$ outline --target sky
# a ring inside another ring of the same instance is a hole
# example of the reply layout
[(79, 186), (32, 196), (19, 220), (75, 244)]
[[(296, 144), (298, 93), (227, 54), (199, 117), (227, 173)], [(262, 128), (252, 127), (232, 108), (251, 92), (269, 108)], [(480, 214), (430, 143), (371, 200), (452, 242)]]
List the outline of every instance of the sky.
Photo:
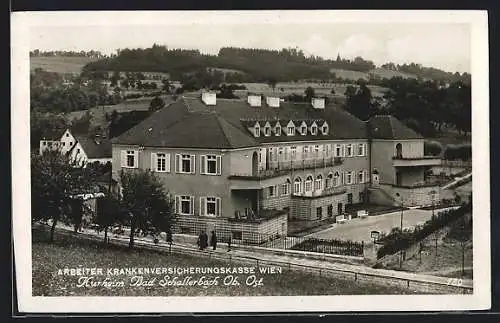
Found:
[(413, 62), (451, 72), (471, 72), (471, 36), (470, 25), (465, 23), (428, 23), (403, 22), (389, 23), (316, 22), (252, 22), (239, 23), (227, 22), (204, 22), (157, 24), (128, 24), (125, 20), (116, 23), (98, 24), (85, 24), (45, 26), (33, 26), (30, 30), (30, 49), (51, 50), (97, 50), (107, 54), (115, 52), (119, 48), (142, 48), (151, 47), (153, 43), (173, 48), (181, 48), (198, 49), (204, 53), (216, 54), (220, 48), (226, 46), (252, 48), (277, 49), (292, 47), (302, 49), (305, 53), (335, 59), (339, 53), (342, 58), (352, 58), (359, 56), (372, 61), (378, 66), (387, 62), (400, 64)]

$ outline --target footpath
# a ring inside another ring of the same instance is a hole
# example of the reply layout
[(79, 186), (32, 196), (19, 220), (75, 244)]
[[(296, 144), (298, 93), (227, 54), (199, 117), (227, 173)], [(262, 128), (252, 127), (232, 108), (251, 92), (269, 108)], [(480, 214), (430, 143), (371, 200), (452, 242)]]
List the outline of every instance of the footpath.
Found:
[[(394, 270), (378, 269), (359, 264), (359, 265), (328, 259), (306, 257), (300, 254), (279, 254), (240, 249), (236, 246), (229, 251), (226, 244), (221, 244), (217, 250), (207, 249), (203, 251), (199, 250), (192, 244), (186, 244), (175, 242), (171, 246), (164, 241), (160, 241), (155, 244), (150, 237), (135, 237), (135, 246), (142, 249), (204, 257), (228, 263), (252, 264), (258, 266), (277, 266), (284, 269), (304, 271), (327, 277), (333, 277), (341, 279), (351, 280), (355, 283), (368, 283), (399, 286), (419, 293), (442, 294), (470, 294), (473, 290), (473, 282), (469, 279), (463, 279), (459, 280), (446, 277), (441, 277)], [(86, 239), (103, 241), (105, 235), (89, 229), (84, 229), (76, 235)], [(128, 246), (128, 236), (122, 235), (108, 234), (110, 244)], [(57, 232), (64, 235), (75, 235), (71, 228), (66, 226), (57, 226)]]

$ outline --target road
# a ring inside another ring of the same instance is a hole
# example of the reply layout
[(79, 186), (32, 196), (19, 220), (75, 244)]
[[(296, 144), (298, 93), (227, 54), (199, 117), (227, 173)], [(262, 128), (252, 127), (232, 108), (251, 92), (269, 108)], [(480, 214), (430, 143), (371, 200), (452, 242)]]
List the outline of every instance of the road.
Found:
[[(389, 213), (375, 216), (370, 216), (363, 219), (359, 218), (355, 218), (342, 224), (335, 224), (331, 227), (321, 231), (309, 235), (309, 237), (313, 237), (327, 239), (336, 239), (371, 242), (370, 233), (373, 230), (389, 233), (391, 229), (395, 227), (400, 227), (400, 221), (401, 211)], [(403, 227), (405, 228), (425, 223), (432, 215), (432, 211), (412, 209), (403, 211)]]

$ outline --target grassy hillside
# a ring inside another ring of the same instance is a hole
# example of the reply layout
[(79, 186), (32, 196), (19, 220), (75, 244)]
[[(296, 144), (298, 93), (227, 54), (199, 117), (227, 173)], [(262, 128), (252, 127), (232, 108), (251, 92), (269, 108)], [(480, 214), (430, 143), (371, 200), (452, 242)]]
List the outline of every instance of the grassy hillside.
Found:
[(68, 73), (75, 74), (80, 74), (83, 66), (84, 66), (88, 63), (97, 60), (92, 58), (86, 57), (71, 57), (55, 56), (53, 57), (30, 57), (30, 70), (33, 70), (37, 68), (41, 68), (46, 71), (59, 73), (64, 74)]
[(355, 71), (340, 69), (330, 69), (330, 73), (335, 73), (336, 76), (341, 78), (355, 81), (361, 78), (368, 80), (370, 75), (371, 74), (378, 77), (383, 78), (387, 78), (389, 79), (393, 77), (412, 78), (416, 78), (416, 76), (411, 74), (390, 70), (382, 68), (376, 68), (367, 72), (363, 72)]

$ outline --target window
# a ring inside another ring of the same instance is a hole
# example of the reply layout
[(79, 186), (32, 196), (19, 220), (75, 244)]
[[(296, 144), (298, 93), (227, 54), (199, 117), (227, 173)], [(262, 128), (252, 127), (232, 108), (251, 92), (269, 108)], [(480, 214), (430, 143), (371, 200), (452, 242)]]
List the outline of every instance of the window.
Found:
[(309, 157), (309, 148), (308, 146), (304, 146), (303, 149), (303, 159), (308, 159)]
[(69, 137), (69, 133), (66, 133), (66, 137)]
[(290, 187), (290, 181), (288, 178), (287, 181), (285, 183), (281, 184), (281, 194), (282, 196), (286, 196), (289, 195)]
[(305, 189), (304, 187), (305, 192), (312, 192), (313, 184), (313, 180), (312, 176), (308, 176), (306, 179), (305, 184)]
[(290, 149), (291, 156), (291, 160), (295, 160), (297, 157), (297, 153), (296, 155), (297, 148), (296, 146), (292, 146)]
[(200, 158), (200, 168), (201, 166), (200, 172), (201, 174), (210, 175), (221, 175), (221, 156), (215, 155), (201, 155)]
[(300, 130), (302, 135), (306, 135), (307, 133), (307, 127), (308, 126), (305, 125), (301, 126)]
[(365, 178), (364, 171), (360, 171), (358, 174), (358, 183), (363, 183), (365, 182)]
[(360, 143), (362, 144), (358, 144), (358, 150), (357, 155), (360, 156), (365, 156), (366, 152), (366, 144)]
[(275, 134), (276, 136), (280, 136), (281, 134), (281, 127), (278, 123), (278, 125), (276, 125), (275, 130)]
[(319, 145), (315, 145), (314, 148), (314, 156), (315, 158), (319, 158)]
[(256, 125), (254, 128), (254, 135), (255, 137), (259, 137), (260, 135), (260, 129), (259, 125)]
[(264, 127), (264, 135), (266, 136), (270, 136), (271, 134), (271, 127), (267, 125), (267, 126)]
[(200, 216), (221, 216), (221, 199), (217, 197), (200, 197)]
[(333, 174), (331, 173), (329, 173), (326, 178), (325, 183), (325, 188), (329, 188), (332, 187), (333, 183)]
[(323, 148), (324, 154), (326, 157), (330, 157), (331, 152), (330, 148), (330, 144), (324, 144)]
[(292, 136), (295, 135), (295, 127), (293, 126), (288, 126), (287, 128), (288, 136)]
[(176, 213), (183, 215), (190, 215), (194, 214), (193, 204), (194, 200), (194, 197), (185, 195), (183, 196), (176, 196), (176, 204), (175, 202), (176, 209)]
[(317, 207), (316, 209), (317, 219), (321, 219), (322, 217), (322, 207)]
[(136, 150), (125, 150), (121, 151), (121, 166), (127, 168), (137, 168), (138, 166), (138, 151)]
[(278, 161), (282, 161), (284, 160), (284, 156), (283, 151), (284, 153), (284, 149), (285, 148), (282, 147), (278, 148)]
[(334, 157), (341, 157), (342, 153), (342, 148), (341, 144), (336, 144), (335, 146)]
[(317, 127), (318, 126), (314, 125), (312, 126), (311, 127), (311, 134), (313, 135), (317, 135)]
[(352, 145), (353, 144), (347, 144), (346, 147), (346, 156), (351, 157), (353, 156)]
[(65, 146), (65, 142), (62, 142), (62, 146)]
[(350, 171), (352, 172), (346, 172), (346, 184), (354, 184), (354, 172)]
[(42, 143), (43, 146), (46, 146), (47, 144), (46, 140), (45, 142), (44, 140)]
[(269, 189), (269, 197), (274, 197), (276, 194), (275, 190), (275, 186), (270, 186)]
[(321, 174), (317, 176), (314, 184), (314, 189), (317, 190), (322, 190), (322, 184), (323, 186), (322, 180), (322, 176)]
[(337, 170), (334, 174), (333, 179), (334, 179), (334, 183), (333, 183), (335, 187), (339, 186), (340, 184), (340, 175), (338, 171)]
[(323, 135), (327, 135), (328, 133), (328, 126), (326, 123), (322, 126), (321, 130), (322, 128), (322, 133)]
[(69, 144), (69, 146), (72, 146), (72, 143), (74, 142), (70, 141)]
[(300, 177), (297, 177), (294, 181), (294, 189), (293, 193), (296, 194), (301, 194), (302, 190), (302, 181)]
[(183, 154), (176, 154), (175, 167), (176, 174), (177, 173), (183, 173), (194, 174), (195, 172), (195, 155)]
[(170, 154), (162, 153), (152, 153), (151, 156), (151, 169), (156, 172), (170, 172)]
[(76, 150), (77, 154), (80, 153), (80, 148), (77, 148)]

